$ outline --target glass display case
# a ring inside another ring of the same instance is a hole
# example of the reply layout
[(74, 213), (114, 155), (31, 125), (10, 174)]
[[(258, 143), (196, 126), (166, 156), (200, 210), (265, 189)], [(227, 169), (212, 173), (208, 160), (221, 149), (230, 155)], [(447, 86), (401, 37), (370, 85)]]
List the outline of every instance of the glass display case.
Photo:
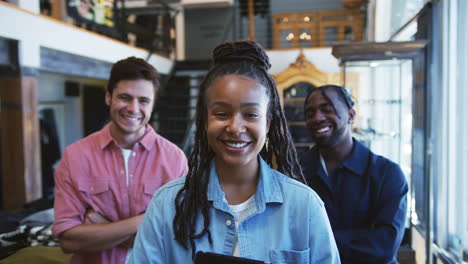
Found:
[[(357, 117), (353, 130), (355, 136), (377, 154), (387, 157), (400, 165), (406, 177), (410, 187), (408, 216), (411, 223), (426, 232), (428, 222), (430, 218), (429, 201), (430, 186), (429, 167), (430, 153), (428, 149), (427, 138), (430, 128), (426, 113), (428, 108), (427, 76), (425, 64), (426, 41), (364, 43), (334, 46), (332, 52), (334, 56), (340, 59), (345, 87), (350, 88), (357, 102), (356, 109)], [(358, 76), (359, 81), (349, 82), (348, 75)]]
[[(354, 136), (371, 149), (375, 153), (387, 157), (400, 165), (406, 175), (411, 175), (411, 158), (412, 118), (412, 82), (413, 84), (412, 63), (410, 59), (393, 59), (391, 60), (354, 61), (344, 62), (345, 72), (345, 87), (350, 89), (355, 98), (356, 104), (355, 109), (357, 113), (355, 123), (353, 128)], [(346, 83), (346, 75), (359, 73), (359, 87), (349, 87), (353, 84)]]

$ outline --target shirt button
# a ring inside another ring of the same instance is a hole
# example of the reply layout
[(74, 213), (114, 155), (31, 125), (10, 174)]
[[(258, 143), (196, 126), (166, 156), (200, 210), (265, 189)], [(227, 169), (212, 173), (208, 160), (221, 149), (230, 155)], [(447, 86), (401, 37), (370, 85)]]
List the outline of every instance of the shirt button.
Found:
[(136, 156), (136, 152), (134, 152), (133, 151), (132, 156)]
[(227, 220), (226, 223), (227, 226), (231, 226), (232, 222), (231, 220)]
[(129, 176), (130, 178), (133, 177), (133, 174), (130, 174)]
[(120, 174), (124, 174), (124, 170), (119, 171), (122, 173)]

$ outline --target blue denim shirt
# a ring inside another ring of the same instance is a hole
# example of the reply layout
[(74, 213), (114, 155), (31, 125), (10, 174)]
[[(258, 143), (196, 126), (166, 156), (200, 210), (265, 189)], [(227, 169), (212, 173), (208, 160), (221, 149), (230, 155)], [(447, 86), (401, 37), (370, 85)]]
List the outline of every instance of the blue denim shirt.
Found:
[(341, 256), (341, 262), (346, 263), (376, 263), (380, 264), (387, 263), (396, 264), (396, 254), (404, 235), (407, 205), (406, 195), (409, 190), (403, 173), (398, 165), (388, 159), (374, 154), (360, 142), (353, 138), (354, 146), (351, 154), (337, 169), (328, 176), (320, 161), (318, 148), (314, 147), (301, 158), (302, 168), (308, 185), (313, 188), (324, 202)]
[[(309, 187), (270, 168), (260, 157), (260, 178), (254, 197), (258, 213), (252, 215), (239, 224), (237, 233), (241, 257), (264, 261), (268, 263), (340, 263), (339, 256), (323, 203), (317, 195)], [(128, 263), (158, 263), (162, 264), (175, 263), (193, 263), (191, 249), (185, 249), (174, 239), (173, 224), (175, 213), (175, 206), (174, 202), (177, 191), (181, 189), (185, 181), (185, 176), (167, 184), (156, 192), (150, 204), (137, 234), (132, 255)], [(224, 193), (220, 186), (213, 161), (211, 165), (208, 189), (208, 200), (213, 202), (209, 211), (210, 223), (209, 227), (213, 242), (209, 243), (207, 235), (195, 241), (197, 251), (204, 251), (232, 255), (236, 233), (233, 214), (224, 197)], [(202, 230), (203, 221), (200, 213), (197, 223), (196, 232)]]

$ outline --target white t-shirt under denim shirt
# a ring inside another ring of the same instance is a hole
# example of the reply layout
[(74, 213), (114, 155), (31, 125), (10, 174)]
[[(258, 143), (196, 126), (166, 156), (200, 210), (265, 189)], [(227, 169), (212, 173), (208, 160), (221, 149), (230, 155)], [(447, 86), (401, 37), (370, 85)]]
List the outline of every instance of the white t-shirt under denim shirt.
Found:
[[(239, 224), (247, 218), (257, 212), (256, 207), (254, 196), (253, 194), (250, 198), (240, 204), (234, 205), (229, 205), (234, 214), (235, 224), (236, 230), (236, 234), (237, 232)], [(233, 256), (240, 257), (240, 248), (238, 243), (237, 233), (236, 235), (234, 242)]]

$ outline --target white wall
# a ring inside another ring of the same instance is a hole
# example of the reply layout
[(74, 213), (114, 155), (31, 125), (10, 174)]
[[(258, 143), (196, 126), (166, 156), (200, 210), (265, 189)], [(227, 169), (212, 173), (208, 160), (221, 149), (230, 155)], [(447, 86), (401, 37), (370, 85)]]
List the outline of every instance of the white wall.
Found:
[(45, 108), (52, 108), (56, 110), (56, 121), (60, 142), (61, 151), (63, 152), (64, 148), (80, 139), (84, 137), (83, 130), (83, 109), (82, 96), (66, 96), (64, 87), (66, 81), (71, 81), (79, 83), (80, 87), (80, 94), (83, 93), (82, 85), (93, 85), (105, 87), (107, 81), (81, 78), (70, 76), (66, 76), (59, 74), (44, 72), (42, 70), (38, 76), (38, 104), (40, 109)]
[[(146, 59), (148, 54), (146, 50), (134, 47), (126, 44), (62, 22), (26, 10), (4, 2), (0, 2), (0, 37), (12, 39), (19, 41), (20, 64), (27, 67), (40, 68), (40, 47), (45, 47), (58, 50), (72, 54), (112, 63), (129, 56), (134, 56)], [(167, 58), (154, 54), (149, 58), (149, 63), (156, 67), (160, 73), (165, 74), (169, 73), (173, 65), (173, 61)]]
[(17, 0), (17, 5), (22, 8), (30, 11), (36, 13), (40, 13), (40, 1), (38, 0)]

